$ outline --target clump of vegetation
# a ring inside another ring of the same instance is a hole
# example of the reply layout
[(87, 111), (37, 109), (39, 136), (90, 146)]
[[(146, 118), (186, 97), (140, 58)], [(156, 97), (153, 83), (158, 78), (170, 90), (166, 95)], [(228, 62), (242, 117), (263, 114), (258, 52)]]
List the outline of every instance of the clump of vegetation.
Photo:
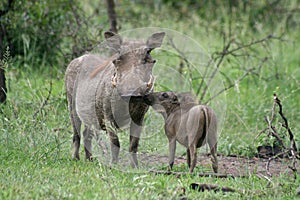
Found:
[[(101, 1), (25, 1), (6, 0), (0, 2), (0, 49), (1, 61), (6, 60), (3, 56), (9, 46), (9, 62), (5, 62), (5, 69), (7, 92), (6, 103), (0, 105), (0, 199), (64, 198), (127, 199), (134, 198), (159, 199), (182, 197), (183, 192), (180, 188), (184, 188), (186, 198), (225, 198), (223, 193), (206, 192), (200, 193), (190, 188), (191, 183), (217, 184), (220, 188), (229, 187), (239, 192), (224, 194), (229, 198), (251, 198), (281, 199), (295, 197), (300, 177), (289, 176), (290, 170), (284, 170), (272, 177), (263, 175), (258, 171), (249, 171), (247, 178), (223, 179), (212, 177), (197, 177), (197, 173), (210, 169), (198, 164), (193, 175), (171, 176), (150, 174), (142, 169), (124, 171), (108, 167), (98, 162), (71, 161), (72, 136), (63, 81), (65, 69), (69, 61), (89, 50), (97, 48), (97, 44), (102, 40), (103, 31), (109, 29), (105, 3)], [(296, 147), (300, 146), (299, 103), (300, 77), (299, 62), (299, 1), (223, 1), (219, 0), (205, 1), (187, 1), (163, 0), (142, 2), (132, 1), (115, 1), (119, 32), (142, 27), (161, 27), (175, 30), (192, 38), (201, 45), (211, 63), (207, 69), (206, 80), (211, 78), (215, 69), (210, 66), (218, 66), (217, 75), (221, 78), (226, 90), (221, 92), (226, 96), (226, 113), (219, 138), (218, 151), (222, 154), (252, 157), (256, 155), (256, 146), (261, 141), (254, 141), (255, 136), (267, 126), (264, 117), (270, 113), (270, 99), (275, 92), (284, 104), (285, 115), (293, 131)], [(211, 98), (207, 80), (199, 87), (205, 75), (189, 69), (190, 64), (181, 53), (174, 48), (168, 52), (153, 52), (159, 61), (167, 63), (174, 70), (191, 81), (191, 88), (200, 100), (211, 104), (221, 96)], [(167, 142), (162, 129), (162, 119), (155, 116), (151, 110), (145, 121), (144, 132), (140, 142), (140, 151), (152, 154), (167, 154)], [(157, 91), (167, 89), (172, 80), (155, 86)], [(120, 134), (121, 141), (127, 149), (128, 134)], [(186, 165), (177, 164), (177, 171), (186, 171)], [(160, 167), (149, 165), (145, 169)], [(251, 164), (245, 163), (244, 168)]]

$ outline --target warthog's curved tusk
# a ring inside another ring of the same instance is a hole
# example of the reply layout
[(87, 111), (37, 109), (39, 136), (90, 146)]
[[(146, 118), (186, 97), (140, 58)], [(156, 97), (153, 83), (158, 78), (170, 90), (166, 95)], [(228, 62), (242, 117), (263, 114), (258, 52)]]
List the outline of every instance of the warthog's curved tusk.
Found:
[(117, 79), (116, 81), (117, 77), (116, 73), (112, 76), (111, 80), (112, 86), (115, 87), (117, 86)]
[(150, 79), (148, 83), (147, 82), (147, 87), (150, 91), (152, 89), (154, 85), (155, 77), (152, 75), (150, 75)]

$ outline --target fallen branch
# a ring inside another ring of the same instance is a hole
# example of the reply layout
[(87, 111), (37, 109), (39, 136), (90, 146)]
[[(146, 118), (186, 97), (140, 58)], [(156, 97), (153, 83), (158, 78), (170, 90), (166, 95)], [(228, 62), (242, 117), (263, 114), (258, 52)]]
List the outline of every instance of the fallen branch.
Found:
[(191, 189), (201, 192), (208, 191), (220, 192), (218, 191), (227, 192), (236, 192), (236, 190), (232, 188), (228, 187), (221, 187), (217, 185), (213, 184), (203, 184), (193, 183), (190, 185)]
[[(223, 178), (234, 178), (232, 179), (239, 178), (245, 178), (248, 176), (240, 175), (226, 174), (210, 173), (198, 173), (197, 176), (202, 177), (206, 177)], [(187, 172), (177, 172), (165, 171), (161, 171), (151, 170), (148, 172), (153, 173), (156, 175), (162, 174), (163, 175), (174, 175), (178, 178), (183, 175), (187, 175), (191, 173)]]
[(294, 136), (289, 126), (287, 118), (285, 117), (282, 111), (282, 106), (281, 102), (277, 96), (278, 95), (274, 94), (274, 99), (275, 103), (279, 106), (279, 112), (278, 112), (284, 121), (284, 126), (287, 130), (289, 134), (289, 138), (291, 143), (290, 145), (293, 150), (297, 152), (298, 151), (296, 145), (294, 138)]

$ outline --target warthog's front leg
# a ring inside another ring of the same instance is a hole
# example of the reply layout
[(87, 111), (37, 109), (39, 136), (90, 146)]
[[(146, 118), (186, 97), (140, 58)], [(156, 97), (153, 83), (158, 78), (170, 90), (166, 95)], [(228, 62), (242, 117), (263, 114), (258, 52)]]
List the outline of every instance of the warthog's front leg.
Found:
[(111, 154), (111, 164), (116, 164), (118, 162), (120, 147), (120, 145), (118, 137), (114, 131), (112, 130), (108, 130), (109, 138), (110, 138)]
[(74, 133), (73, 136), (73, 156), (72, 154), (73, 159), (78, 160), (80, 159), (79, 153), (80, 143), (80, 135), (78, 133)]
[(142, 126), (137, 125), (137, 124), (132, 121), (130, 127), (130, 144), (129, 151), (131, 155), (131, 166), (134, 168), (138, 167), (137, 153), (138, 151), (139, 140), (142, 130)]
[(169, 164), (170, 170), (172, 169), (174, 162), (175, 158), (176, 146), (176, 139), (174, 138), (170, 139), (172, 138), (169, 138)]
[(191, 160), (190, 151), (188, 147), (186, 152), (187, 154), (187, 162), (188, 168), (190, 168), (191, 162)]

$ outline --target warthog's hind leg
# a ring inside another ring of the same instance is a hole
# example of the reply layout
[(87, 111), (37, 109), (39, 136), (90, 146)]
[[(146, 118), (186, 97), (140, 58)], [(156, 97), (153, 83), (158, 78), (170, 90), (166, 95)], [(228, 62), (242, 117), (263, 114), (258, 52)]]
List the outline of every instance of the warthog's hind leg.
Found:
[(191, 160), (190, 151), (188, 147), (187, 149), (187, 153), (186, 151), (187, 155), (187, 164), (190, 169), (191, 164)]
[(86, 125), (83, 133), (84, 138), (84, 142), (85, 158), (88, 160), (92, 160), (92, 144), (91, 144), (92, 142), (93, 134), (91, 129), (87, 126)]
[(73, 153), (72, 158), (76, 160), (79, 160), (80, 158), (79, 154), (80, 142), (80, 136), (81, 122), (77, 114), (76, 113), (72, 113), (72, 110), (71, 112), (71, 122), (73, 129)]
[(172, 168), (174, 163), (176, 148), (176, 142), (175, 138), (173, 139), (169, 139), (169, 167), (171, 171)]
[(190, 157), (191, 161), (190, 164), (190, 168), (189, 172), (192, 173), (196, 165), (197, 159), (197, 149), (195, 144), (192, 144), (189, 148), (190, 153)]
[(218, 167), (217, 152), (217, 143), (216, 143), (211, 147), (210, 145), (211, 153), (211, 158), (213, 171), (216, 173), (218, 172)]

